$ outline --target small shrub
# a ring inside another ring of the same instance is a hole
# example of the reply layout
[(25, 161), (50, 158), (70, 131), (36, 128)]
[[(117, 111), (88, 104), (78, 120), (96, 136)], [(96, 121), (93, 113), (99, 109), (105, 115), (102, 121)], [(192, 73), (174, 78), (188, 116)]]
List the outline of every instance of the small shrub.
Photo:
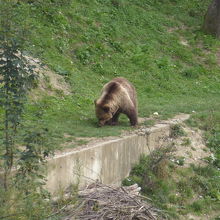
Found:
[(198, 77), (201, 75), (207, 74), (206, 73), (206, 69), (204, 67), (200, 66), (199, 66), (195, 68), (189, 68), (185, 70), (181, 73), (182, 75), (183, 76), (187, 78), (194, 79), (200, 78)]
[(176, 124), (171, 126), (170, 137), (175, 138), (182, 136), (185, 136), (186, 134), (181, 126), (182, 125)]
[[(175, 184), (171, 181), (169, 181), (169, 174), (171, 169), (174, 169), (170, 165), (169, 159), (171, 156), (174, 149), (173, 146), (168, 146), (163, 148), (162, 147), (156, 150), (149, 155), (148, 156), (142, 155), (138, 164), (135, 165), (130, 174), (130, 176), (123, 181), (123, 185), (131, 185), (137, 183), (142, 189), (142, 193), (152, 196), (156, 204), (164, 205), (169, 201), (170, 191), (175, 188)], [(172, 215), (176, 215), (172, 211)], [(166, 209), (169, 210), (169, 208)]]
[(69, 72), (59, 65), (58, 65), (54, 68), (57, 73), (62, 76), (68, 76), (69, 74)]
[(203, 209), (203, 200), (198, 200), (194, 202), (191, 204), (191, 209), (195, 212), (200, 213)]
[(178, 191), (182, 194), (180, 195), (184, 198), (187, 198), (192, 197), (193, 194), (191, 185), (186, 181), (184, 180), (182, 180), (178, 182), (177, 185)]
[(169, 202), (174, 204), (179, 202), (180, 201), (180, 197), (175, 194), (171, 194), (169, 197)]
[(168, 176), (168, 172), (169, 174), (168, 170), (169, 166), (168, 168), (169, 160), (165, 159), (162, 159), (155, 168), (154, 171), (155, 171), (155, 175), (159, 178), (162, 179), (166, 179)]

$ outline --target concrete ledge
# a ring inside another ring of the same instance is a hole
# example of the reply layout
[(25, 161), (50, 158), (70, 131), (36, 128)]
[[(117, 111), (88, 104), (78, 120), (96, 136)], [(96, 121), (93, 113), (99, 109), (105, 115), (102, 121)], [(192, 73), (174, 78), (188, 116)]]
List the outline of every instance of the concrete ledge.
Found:
[(120, 185), (122, 180), (129, 175), (129, 173), (132, 167), (139, 159), (141, 154), (148, 154), (159, 146), (165, 145), (167, 140), (170, 135), (170, 126), (176, 123), (180, 123), (189, 118), (189, 115), (182, 114), (170, 120), (162, 122), (150, 128), (142, 128), (129, 135), (121, 137), (116, 137), (110, 140), (104, 140), (98, 143), (93, 143), (65, 153), (56, 155), (48, 161), (47, 170), (47, 182), (46, 187), (51, 193), (55, 194), (61, 189), (65, 189), (72, 184), (79, 184), (80, 187), (84, 187), (91, 182), (98, 180), (105, 184), (113, 184)]

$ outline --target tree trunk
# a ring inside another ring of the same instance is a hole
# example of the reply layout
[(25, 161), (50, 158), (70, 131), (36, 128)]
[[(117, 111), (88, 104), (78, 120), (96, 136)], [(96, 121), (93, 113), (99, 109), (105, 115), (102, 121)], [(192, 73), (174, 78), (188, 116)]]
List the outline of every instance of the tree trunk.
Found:
[(205, 19), (203, 28), (205, 32), (213, 35), (219, 38), (220, 38), (220, 0), (213, 0), (209, 7), (207, 12), (205, 16)]

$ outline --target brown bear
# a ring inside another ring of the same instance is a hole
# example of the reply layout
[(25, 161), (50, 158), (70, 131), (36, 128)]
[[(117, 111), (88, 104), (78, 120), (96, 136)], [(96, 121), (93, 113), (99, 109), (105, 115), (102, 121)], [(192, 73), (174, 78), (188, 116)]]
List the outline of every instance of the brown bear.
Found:
[(118, 120), (120, 113), (126, 114), (130, 120), (130, 124), (135, 127), (138, 123), (137, 118), (137, 101), (135, 88), (133, 86), (127, 79), (120, 77), (112, 79), (109, 83), (105, 84), (102, 90), (101, 95), (99, 99), (95, 101), (95, 105), (96, 115), (99, 121), (99, 126), (102, 126), (106, 124), (111, 125), (116, 125), (118, 122)]

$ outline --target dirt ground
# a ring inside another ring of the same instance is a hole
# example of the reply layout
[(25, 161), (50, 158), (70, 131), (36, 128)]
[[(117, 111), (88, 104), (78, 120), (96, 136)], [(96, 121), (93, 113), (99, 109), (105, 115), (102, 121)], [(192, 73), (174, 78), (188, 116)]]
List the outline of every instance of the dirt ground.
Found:
[(196, 130), (189, 127), (184, 124), (182, 124), (182, 128), (184, 131), (185, 135), (177, 138), (173, 140), (176, 148), (176, 150), (174, 153), (175, 156), (183, 159), (185, 161), (183, 166), (187, 167), (191, 164), (202, 165), (206, 164), (204, 158), (209, 157), (211, 154), (210, 150), (206, 147), (204, 142), (203, 133), (201, 130)]

